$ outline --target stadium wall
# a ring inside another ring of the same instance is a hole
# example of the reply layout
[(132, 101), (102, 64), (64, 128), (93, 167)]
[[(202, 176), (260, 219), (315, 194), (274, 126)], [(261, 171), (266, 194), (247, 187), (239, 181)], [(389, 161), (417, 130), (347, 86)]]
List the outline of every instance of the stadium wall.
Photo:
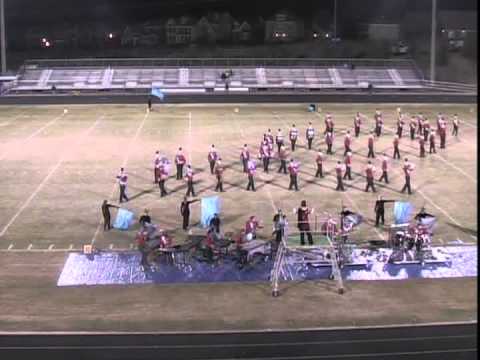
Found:
[[(477, 103), (477, 93), (383, 93), (376, 94), (340, 92), (331, 92), (321, 94), (291, 93), (257, 94), (184, 94), (167, 95), (163, 101), (155, 99), (154, 103), (179, 104), (184, 103), (373, 103)], [(86, 94), (84, 95), (18, 95), (0, 96), (0, 105), (25, 105), (78, 104), (139, 104), (147, 102), (147, 94), (101, 94)]]

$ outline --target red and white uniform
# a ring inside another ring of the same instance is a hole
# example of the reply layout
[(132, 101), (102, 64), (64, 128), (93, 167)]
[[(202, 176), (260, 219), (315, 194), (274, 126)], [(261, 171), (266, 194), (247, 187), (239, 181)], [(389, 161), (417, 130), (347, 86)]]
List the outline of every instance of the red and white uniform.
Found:
[(439, 133), (443, 135), (444, 134), (446, 133), (446, 122), (443, 118), (440, 123)]
[(388, 171), (388, 158), (385, 156), (384, 155), (382, 159), (382, 163), (381, 165), (382, 171)]
[(217, 163), (215, 167), (215, 174), (219, 180), (220, 179), (223, 177), (224, 168), (223, 165)]
[(415, 117), (411, 117), (409, 125), (411, 129), (415, 129), (417, 125)]
[(369, 148), (373, 148), (374, 142), (374, 136), (372, 135), (370, 135), (368, 139), (368, 146)]
[(394, 148), (398, 148), (399, 144), (399, 138), (394, 138), (393, 142)]
[(154, 167), (155, 169), (159, 169), (162, 162), (161, 161), (160, 155), (156, 155), (154, 161)]
[(430, 125), (428, 119), (424, 121), (423, 124), (424, 132), (425, 130), (428, 134), (430, 131)]
[(373, 179), (376, 169), (373, 165), (374, 164), (368, 164), (365, 170), (366, 175), (367, 179)]
[(159, 169), (160, 174), (160, 178), (161, 180), (165, 180), (167, 179), (169, 175), (167, 170), (167, 166), (164, 166), (166, 165), (162, 163)]
[(404, 174), (407, 176), (410, 176), (414, 169), (414, 165), (413, 164), (409, 162), (405, 162), (404, 166), (403, 167)]
[(346, 149), (350, 148), (351, 142), (351, 136), (348, 134), (346, 134), (344, 140), (344, 145)]
[(217, 154), (216, 150), (210, 150), (208, 154), (208, 161), (210, 162), (218, 160), (218, 152)]
[(362, 122), (361, 117), (359, 114), (357, 114), (354, 119), (354, 127), (360, 127)]
[(345, 157), (344, 162), (346, 167), (347, 167), (351, 168), (352, 162), (352, 156), (347, 154)]
[(344, 171), (345, 171), (345, 166), (342, 164), (337, 164), (335, 168), (336, 173), (337, 177), (341, 177), (342, 176)]
[(119, 185), (126, 186), (128, 181), (128, 177), (126, 173), (124, 172), (120, 172), (118, 176), (117, 177)]
[(291, 176), (292, 175), (297, 175), (299, 171), (299, 163), (295, 161), (292, 162), (291, 161), (288, 167), (288, 170)]
[(162, 233), (160, 237), (160, 248), (167, 248), (171, 246), (172, 244), (172, 239), (164, 233)]
[(246, 222), (245, 227), (245, 235), (252, 234), (252, 235), (256, 235), (256, 231), (259, 226), (259, 222), (257, 220), (253, 219), (250, 219)]
[(255, 161), (249, 159), (247, 167), (248, 171), (248, 174), (253, 176), (254, 175), (256, 174), (256, 165)]
[(453, 124), (457, 127), (459, 126), (459, 121), (458, 116), (454, 116), (453, 120)]
[(175, 157), (175, 163), (179, 165), (182, 165), (186, 163), (186, 159), (182, 151), (178, 151)]
[(273, 144), (274, 140), (274, 138), (272, 134), (270, 133), (272, 132), (267, 132), (266, 139), (267, 137), (267, 141), (269, 144)]
[(315, 131), (313, 127), (313, 126), (310, 125), (307, 129), (306, 132), (306, 138), (309, 139), (313, 139), (315, 135)]
[(325, 136), (325, 138), (326, 144), (331, 145), (333, 144), (333, 133), (329, 132), (327, 132)]
[(298, 137), (298, 129), (293, 127), (290, 129), (289, 136), (290, 140), (292, 141), (296, 141)]
[(323, 163), (324, 157), (322, 153), (318, 153), (316, 157), (316, 162), (319, 166), (320, 165)]
[(284, 140), (284, 136), (282, 132), (281, 131), (277, 131), (276, 139), (276, 143), (278, 143), (282, 144)]
[(440, 131), (441, 125), (441, 124), (444, 120), (444, 116), (442, 114), (438, 114), (440, 115), (437, 115), (437, 131)]
[(193, 182), (193, 169), (191, 167), (187, 167), (186, 173), (186, 177), (187, 181)]
[(269, 145), (265, 140), (261, 145), (260, 148), (260, 154), (261, 158), (270, 158), (271, 156), (271, 149)]
[(334, 125), (332, 117), (330, 114), (328, 114), (325, 119), (325, 124), (327, 132), (332, 130)]
[(249, 149), (243, 148), (243, 150), (241, 152), (240, 156), (241, 160), (246, 160), (247, 162), (250, 158), (250, 154), (248, 150)]

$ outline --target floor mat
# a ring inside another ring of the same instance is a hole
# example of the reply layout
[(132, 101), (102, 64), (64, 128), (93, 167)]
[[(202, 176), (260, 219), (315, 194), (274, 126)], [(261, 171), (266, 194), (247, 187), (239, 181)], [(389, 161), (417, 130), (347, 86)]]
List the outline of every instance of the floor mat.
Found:
[[(155, 270), (144, 272), (140, 264), (141, 254), (133, 250), (128, 252), (104, 252), (90, 256), (78, 253), (70, 253), (58, 281), (57, 286), (129, 284), (176, 283), (228, 282), (268, 281), (273, 264), (270, 260), (262, 260), (242, 268), (232, 259), (226, 259), (215, 264), (209, 264), (195, 260), (191, 260), (188, 266), (177, 266), (162, 264), (158, 265)], [(347, 280), (392, 280), (414, 278), (440, 278), (477, 276), (477, 246), (463, 246), (459, 247), (435, 247), (435, 253), (447, 261), (421, 264), (394, 264), (386, 263), (389, 249), (374, 251), (364, 252), (365, 266), (345, 266), (342, 270), (343, 278)], [(324, 279), (330, 277), (331, 271), (329, 267), (318, 267), (289, 263), (288, 259), (284, 267), (283, 280)]]

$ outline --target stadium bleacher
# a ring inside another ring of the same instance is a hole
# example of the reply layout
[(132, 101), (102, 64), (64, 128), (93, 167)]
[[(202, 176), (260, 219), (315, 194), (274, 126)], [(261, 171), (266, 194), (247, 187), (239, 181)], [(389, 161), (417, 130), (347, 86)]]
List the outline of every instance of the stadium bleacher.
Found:
[(229, 79), (231, 91), (246, 91), (264, 89), (278, 90), (339, 89), (363, 89), (367, 83), (378, 89), (414, 89), (422, 88), (422, 76), (412, 61), (396, 61), (380, 60), (368, 62), (363, 61), (353, 67), (345, 64), (354, 64), (355, 60), (333, 60), (300, 61), (296, 62), (291, 59), (275, 62), (270, 59), (268, 61), (256, 60), (256, 65), (251, 61), (234, 60), (235, 66), (230, 66), (228, 60), (223, 60), (223, 66), (219, 66), (220, 60), (190, 64), (179, 60), (178, 65), (170, 61), (161, 62), (146, 61), (143, 66), (140, 60), (121, 63), (106, 60), (66, 61), (60, 64), (53, 61), (29, 61), (23, 68), (14, 84), (9, 91), (13, 93), (32, 92), (55, 89), (59, 91), (124, 90), (148, 89), (152, 87), (157, 87), (178, 92), (183, 92), (213, 89), (220, 90), (224, 88), (224, 83), (221, 78), (221, 73), (231, 69), (234, 75)]

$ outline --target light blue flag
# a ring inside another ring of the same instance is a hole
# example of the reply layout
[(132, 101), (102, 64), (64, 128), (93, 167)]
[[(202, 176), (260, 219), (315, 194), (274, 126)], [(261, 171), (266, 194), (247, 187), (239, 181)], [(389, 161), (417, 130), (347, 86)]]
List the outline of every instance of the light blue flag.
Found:
[(209, 225), (210, 220), (211, 220), (215, 213), (220, 214), (221, 208), (220, 199), (217, 195), (212, 197), (202, 198), (201, 201), (201, 223), (204, 228), (207, 228)]
[(404, 224), (409, 222), (413, 211), (413, 206), (411, 203), (407, 202), (400, 202), (396, 201), (394, 204), (394, 218), (395, 224)]
[(151, 91), (151, 95), (152, 95), (158, 98), (162, 101), (164, 100), (165, 95), (161, 89), (157, 87), (152, 87)]
[(118, 208), (117, 216), (113, 226), (115, 229), (124, 230), (128, 230), (131, 225), (133, 224), (134, 220), (134, 213), (131, 212), (125, 209), (120, 208), (119, 210)]

